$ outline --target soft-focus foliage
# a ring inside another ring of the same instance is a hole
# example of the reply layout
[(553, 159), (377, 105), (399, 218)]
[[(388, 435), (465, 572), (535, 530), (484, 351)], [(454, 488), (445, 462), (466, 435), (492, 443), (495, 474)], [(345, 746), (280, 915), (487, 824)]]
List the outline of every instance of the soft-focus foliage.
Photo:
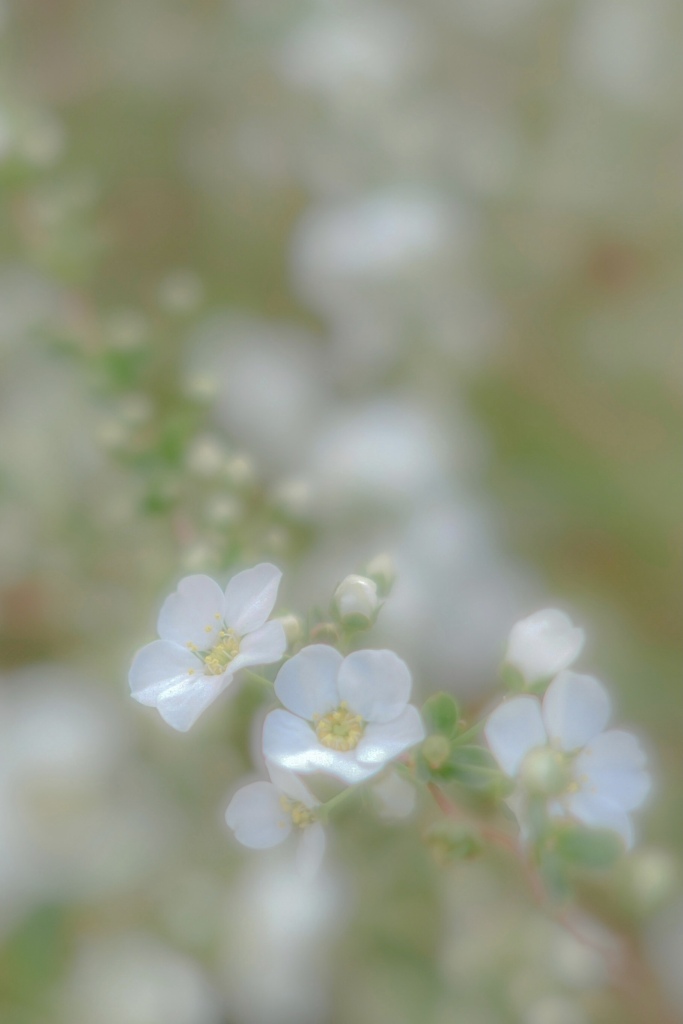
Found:
[[(600, 1024), (666, 1021), (665, 999), (682, 1012), (680, 617), (680, 360), (679, 3), (666, 0), (0, 0), (0, 1019), (10, 1024)], [(541, 607), (560, 607), (586, 630), (585, 664), (610, 686), (616, 726), (631, 722), (651, 757), (656, 791), (637, 821), (641, 847), (613, 868), (582, 874), (580, 865), (608, 860), (604, 844), (587, 848), (568, 830), (563, 853), (575, 859), (582, 900), (624, 937), (627, 990), (609, 987), (600, 927), (590, 918), (576, 936), (535, 905), (516, 862), (479, 849), (477, 838), (416, 796), (399, 774), (386, 775), (324, 827), (328, 846), (321, 872), (305, 879), (295, 869), (299, 842), (247, 853), (234, 842), (223, 813), (258, 761), (264, 690), (254, 678), (236, 681), (185, 737), (128, 699), (130, 655), (154, 639), (157, 612), (184, 575), (208, 574), (225, 586), (238, 571), (267, 561), (286, 570), (275, 611), (290, 643), (306, 630), (322, 644), (338, 635), (325, 613), (336, 591), (339, 616), (373, 618), (390, 587), (391, 565), (379, 552), (393, 556), (397, 581), (363, 647), (390, 648), (410, 665), (416, 703), (439, 690), (458, 699), (433, 704), (426, 766), (466, 789), (492, 770), (467, 743), (450, 750), (459, 723), (487, 711), (511, 626)]]

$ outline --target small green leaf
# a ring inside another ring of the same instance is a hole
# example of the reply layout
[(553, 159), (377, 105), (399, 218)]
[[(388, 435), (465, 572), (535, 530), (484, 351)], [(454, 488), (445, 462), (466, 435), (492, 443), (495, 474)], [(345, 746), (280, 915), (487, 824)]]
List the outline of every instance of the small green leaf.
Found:
[(427, 699), (422, 708), (422, 713), (429, 732), (436, 733), (450, 737), (455, 735), (460, 714), (458, 704), (450, 694), (443, 692), (439, 692)]
[(555, 837), (555, 851), (566, 863), (579, 867), (602, 869), (612, 866), (623, 852), (623, 843), (614, 831), (583, 828), (576, 826), (566, 826), (557, 830)]
[(489, 751), (482, 747), (476, 746), (455, 747), (450, 758), (439, 773), (443, 778), (451, 779), (471, 788), (489, 789), (497, 786), (503, 776)]
[(517, 693), (522, 692), (527, 688), (526, 681), (519, 669), (508, 663), (504, 663), (501, 669), (501, 677), (504, 687), (512, 692)]

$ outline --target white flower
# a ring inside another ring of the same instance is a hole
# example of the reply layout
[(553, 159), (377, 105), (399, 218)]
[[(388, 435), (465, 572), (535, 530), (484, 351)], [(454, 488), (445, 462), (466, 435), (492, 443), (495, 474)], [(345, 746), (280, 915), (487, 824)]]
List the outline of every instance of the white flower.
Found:
[(556, 609), (544, 609), (515, 624), (510, 633), (505, 661), (519, 670), (529, 684), (549, 678), (570, 666), (583, 648), (585, 637), (583, 630), (574, 626), (566, 614)]
[(230, 683), (235, 673), (244, 667), (274, 663), (283, 657), (287, 645), (283, 625), (275, 620), (267, 622), (276, 599), (282, 572), (267, 562), (233, 576), (223, 593), (217, 582), (205, 575), (192, 575), (181, 580), (176, 591), (163, 604), (158, 621), (159, 639), (143, 647), (134, 658), (129, 675), (132, 696), (140, 703), (157, 708), (164, 720), (178, 731), (187, 731), (202, 713)]
[(266, 761), (271, 781), (258, 781), (244, 786), (234, 794), (226, 811), (226, 822), (233, 831), (237, 840), (251, 849), (265, 849), (278, 845), (286, 839), (295, 828), (301, 831), (297, 853), (297, 864), (301, 873), (309, 876), (315, 874), (323, 858), (326, 842), (325, 832), (315, 813), (319, 802), (295, 774)]
[(268, 760), (295, 772), (327, 772), (349, 783), (361, 782), (379, 772), (386, 763), (425, 738), (425, 730), (418, 710), (408, 703), (412, 682), (408, 666), (391, 651), (358, 650), (345, 658), (329, 645), (311, 645), (303, 649), (282, 667), (275, 681), (275, 692), (287, 710), (277, 709), (269, 713), (264, 723), (263, 752)]
[[(644, 769), (646, 758), (635, 736), (621, 730), (603, 730), (610, 715), (610, 701), (604, 687), (594, 678), (564, 670), (552, 681), (542, 701), (531, 695), (516, 696), (503, 702), (489, 716), (484, 731), (489, 746), (501, 768), (508, 776), (520, 780), (520, 790), (531, 789), (544, 794), (549, 800), (548, 809), (553, 816), (572, 816), (588, 826), (615, 830), (630, 847), (633, 841), (633, 829), (629, 813), (641, 805), (650, 789), (650, 776)], [(515, 810), (520, 808), (518, 792), (513, 799)]]

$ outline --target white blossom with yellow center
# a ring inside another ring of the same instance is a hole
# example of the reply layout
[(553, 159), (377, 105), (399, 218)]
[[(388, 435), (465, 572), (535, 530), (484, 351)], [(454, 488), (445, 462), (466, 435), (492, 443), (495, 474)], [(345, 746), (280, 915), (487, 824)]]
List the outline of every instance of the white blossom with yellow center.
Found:
[(231, 682), (236, 672), (245, 667), (275, 663), (283, 657), (287, 644), (283, 625), (277, 620), (267, 621), (275, 602), (282, 573), (274, 565), (263, 563), (233, 576), (224, 592), (213, 579), (204, 575), (191, 575), (180, 581), (177, 591), (165, 600), (158, 619), (159, 639), (143, 647), (134, 658), (129, 675), (132, 696), (140, 703), (157, 708), (164, 720), (178, 731), (187, 731), (202, 713)]
[(520, 821), (522, 832), (526, 831), (526, 793), (545, 795), (551, 816), (573, 818), (588, 826), (615, 830), (629, 847), (633, 841), (633, 828), (629, 813), (641, 805), (650, 789), (650, 777), (645, 768), (646, 757), (634, 735), (621, 730), (603, 730), (610, 716), (610, 700), (603, 686), (595, 678), (563, 670), (550, 684), (542, 701), (529, 694), (506, 699), (489, 716), (484, 731), (490, 749), (504, 772), (519, 783), (510, 803)]
[(325, 645), (312, 645), (304, 648), (281, 667), (275, 682), (275, 692), (284, 706), (269, 713), (264, 724), (263, 751), (266, 759), (290, 771), (307, 773), (321, 771), (331, 774), (348, 783), (359, 783), (379, 772), (387, 763), (424, 739), (425, 731), (419, 712), (409, 703), (412, 681), (407, 665), (393, 652), (368, 650), (354, 652), (345, 658), (333, 648)]
[(298, 869), (304, 875), (314, 875), (319, 868), (324, 854), (326, 839), (322, 824), (315, 818), (319, 802), (296, 775), (280, 767), (265, 762), (271, 781), (257, 781), (242, 787), (233, 796), (226, 811), (226, 821), (240, 843), (252, 849), (266, 849), (280, 844), (294, 832), (298, 835), (296, 858)]

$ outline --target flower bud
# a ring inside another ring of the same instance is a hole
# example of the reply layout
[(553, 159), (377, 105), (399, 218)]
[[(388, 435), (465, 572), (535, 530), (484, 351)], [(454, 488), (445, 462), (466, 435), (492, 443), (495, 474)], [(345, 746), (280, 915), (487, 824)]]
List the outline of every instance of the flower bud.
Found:
[(661, 907), (675, 893), (681, 882), (680, 868), (674, 858), (666, 851), (654, 848), (645, 848), (634, 853), (623, 865), (622, 876), (624, 897), (632, 909), (639, 915), (649, 914)]
[(228, 460), (225, 468), (229, 479), (232, 484), (237, 487), (246, 487), (253, 483), (255, 476), (255, 467), (251, 461), (246, 456), (235, 456)]
[(421, 750), (422, 754), (430, 769), (437, 771), (445, 765), (451, 753), (451, 744), (446, 736), (435, 734), (427, 738), (423, 744)]
[(288, 614), (277, 619), (284, 628), (287, 643), (290, 648), (301, 640), (303, 636), (303, 626), (300, 618), (293, 614)]
[(528, 684), (551, 678), (572, 664), (583, 647), (585, 638), (583, 630), (574, 626), (568, 616), (556, 609), (544, 609), (517, 623), (511, 630), (505, 659), (507, 663), (520, 671)]
[(520, 777), (523, 784), (532, 794), (540, 796), (552, 796), (557, 795), (565, 790), (570, 781), (566, 765), (562, 755), (547, 747), (541, 747), (531, 751), (525, 758), (521, 767)]
[(310, 637), (311, 643), (328, 644), (332, 646), (336, 646), (340, 640), (339, 629), (334, 623), (328, 622), (320, 622), (311, 630)]
[(353, 628), (365, 628), (371, 623), (377, 610), (379, 603), (376, 584), (372, 579), (358, 575), (348, 575), (337, 588), (334, 595), (334, 603), (341, 620), (346, 626)]
[(390, 555), (382, 553), (376, 556), (365, 566), (365, 575), (375, 582), (378, 594), (384, 599), (388, 596), (393, 586), (395, 579), (395, 568), (393, 560)]

